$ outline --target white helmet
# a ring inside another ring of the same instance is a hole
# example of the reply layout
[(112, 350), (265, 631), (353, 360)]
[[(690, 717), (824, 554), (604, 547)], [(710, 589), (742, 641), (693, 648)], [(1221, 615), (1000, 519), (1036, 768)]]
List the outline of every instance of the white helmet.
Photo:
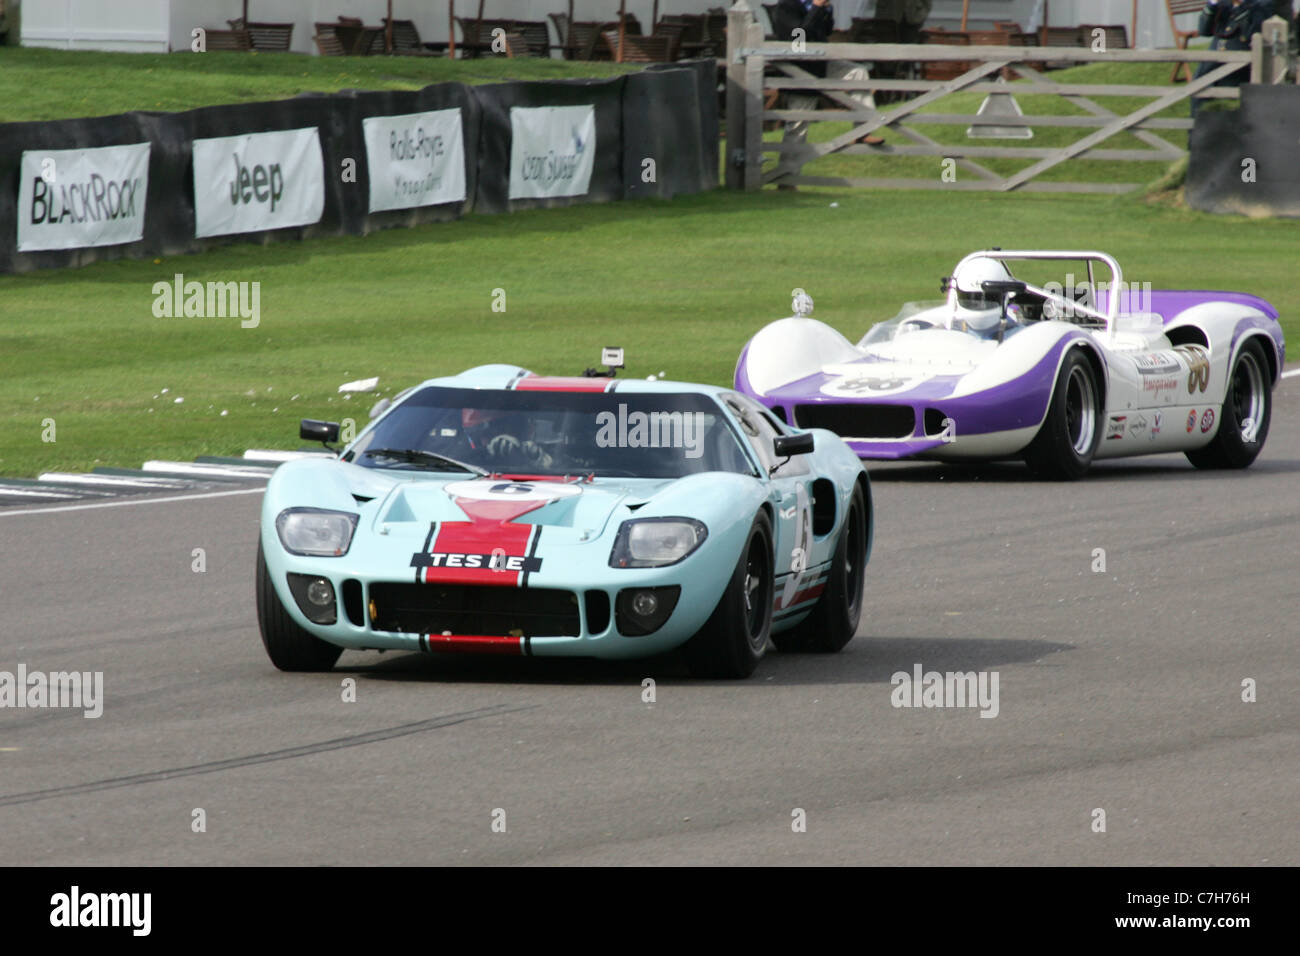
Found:
[(955, 272), (952, 281), (956, 294), (956, 307), (953, 319), (963, 321), (969, 329), (984, 331), (997, 326), (1001, 319), (1001, 305), (999, 297), (985, 295), (981, 284), (986, 281), (1005, 281), (1014, 279), (1006, 265), (1000, 260), (982, 256), (963, 262)]

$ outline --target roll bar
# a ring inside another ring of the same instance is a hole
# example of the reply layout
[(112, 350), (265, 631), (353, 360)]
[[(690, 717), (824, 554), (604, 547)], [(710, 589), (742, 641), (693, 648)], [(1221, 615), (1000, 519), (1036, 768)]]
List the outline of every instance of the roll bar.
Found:
[[(1104, 322), (1109, 337), (1113, 339), (1116, 335), (1119, 298), (1119, 290), (1123, 288), (1122, 270), (1116, 260), (1108, 254), (1098, 251), (1041, 251), (993, 249), (971, 253), (963, 258), (954, 270), (955, 275), (966, 262), (978, 258), (990, 258), (998, 260), (1062, 260), (1083, 261), (1087, 263), (1089, 287), (1095, 292), (1094, 263), (1099, 262), (1107, 266), (1111, 274), (1110, 293), (1107, 298), (1107, 309), (1105, 313), (1070, 300), (1064, 297), (1027, 283), (1027, 290), (1055, 301), (1074, 312), (1081, 312)], [(957, 305), (955, 283), (949, 283), (948, 296), (949, 314), (947, 322), (949, 328)]]

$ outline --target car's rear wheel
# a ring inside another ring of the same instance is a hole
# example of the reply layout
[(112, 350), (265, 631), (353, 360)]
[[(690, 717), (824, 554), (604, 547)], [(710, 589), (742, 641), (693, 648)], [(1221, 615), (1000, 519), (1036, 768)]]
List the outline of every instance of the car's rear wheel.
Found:
[(1076, 348), (1067, 353), (1060, 369), (1044, 421), (1037, 435), (1024, 452), (1025, 461), (1036, 476), (1050, 480), (1077, 480), (1086, 474), (1091, 464), (1101, 436), (1101, 392), (1093, 366), (1080, 349)]
[(280, 670), (302, 672), (330, 670), (341, 654), (342, 648), (317, 638), (300, 627), (285, 610), (272, 584), (266, 564), (263, 549), (259, 540), (256, 576), (256, 601), (258, 622), (263, 644), (273, 664)]
[(1244, 343), (1232, 367), (1221, 413), (1219, 427), (1214, 439), (1204, 448), (1186, 452), (1186, 456), (1195, 467), (1205, 469), (1247, 468), (1260, 453), (1266, 439), (1271, 417), (1271, 389), (1267, 362), (1262, 345), (1255, 338)]
[(830, 571), (825, 591), (805, 620), (789, 631), (772, 634), (772, 641), (781, 652), (810, 652), (833, 653), (842, 649), (855, 635), (861, 614), (864, 592), (864, 579), (870, 536), (869, 518), (861, 485), (855, 485)]
[(727, 587), (717, 606), (703, 628), (684, 645), (684, 653), (689, 670), (697, 677), (724, 678), (742, 678), (750, 675), (765, 651), (771, 630), (774, 568), (771, 524), (766, 512), (760, 511), (756, 516)]

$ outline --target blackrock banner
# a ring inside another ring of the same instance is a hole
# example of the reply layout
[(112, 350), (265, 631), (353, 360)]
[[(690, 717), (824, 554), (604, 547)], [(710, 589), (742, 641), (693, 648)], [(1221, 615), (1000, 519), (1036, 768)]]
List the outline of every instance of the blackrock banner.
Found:
[(314, 224), (320, 220), (324, 205), (323, 157), (317, 127), (196, 140), (193, 144), (196, 238), (254, 232)]
[(464, 201), (466, 197), (465, 159), (460, 108), (417, 113), (363, 118), (362, 122), (369, 172), (369, 212), (375, 212)]
[(112, 245), (139, 241), (143, 236), (151, 144), (147, 143), (87, 149), (23, 151), (21, 158), (17, 232), (17, 251), (28, 252)]
[(588, 191), (594, 163), (596, 144), (596, 128), (594, 105), (529, 108), (511, 107), (510, 112), (512, 137), (509, 199), (546, 198), (585, 195)]

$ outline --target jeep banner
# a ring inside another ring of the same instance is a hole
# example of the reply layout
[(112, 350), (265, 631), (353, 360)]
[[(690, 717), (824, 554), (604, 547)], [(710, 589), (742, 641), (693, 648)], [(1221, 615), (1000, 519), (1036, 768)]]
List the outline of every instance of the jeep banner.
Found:
[(130, 145), (85, 149), (24, 151), (21, 157), (17, 233), (17, 251), (27, 252), (122, 244), (139, 241), (143, 234), (147, 193), (150, 146), (148, 142)]
[(512, 139), (509, 191), (509, 199), (547, 198), (585, 195), (588, 191), (594, 163), (596, 132), (595, 114), (593, 105), (530, 108), (512, 106), (510, 113)]
[(369, 117), (362, 120), (369, 172), (369, 212), (374, 212), (465, 201), (466, 195), (465, 159), (460, 109), (446, 109), (419, 113)]
[(324, 204), (323, 158), (317, 127), (196, 140), (193, 144), (196, 238), (253, 232), (314, 224), (320, 220)]

